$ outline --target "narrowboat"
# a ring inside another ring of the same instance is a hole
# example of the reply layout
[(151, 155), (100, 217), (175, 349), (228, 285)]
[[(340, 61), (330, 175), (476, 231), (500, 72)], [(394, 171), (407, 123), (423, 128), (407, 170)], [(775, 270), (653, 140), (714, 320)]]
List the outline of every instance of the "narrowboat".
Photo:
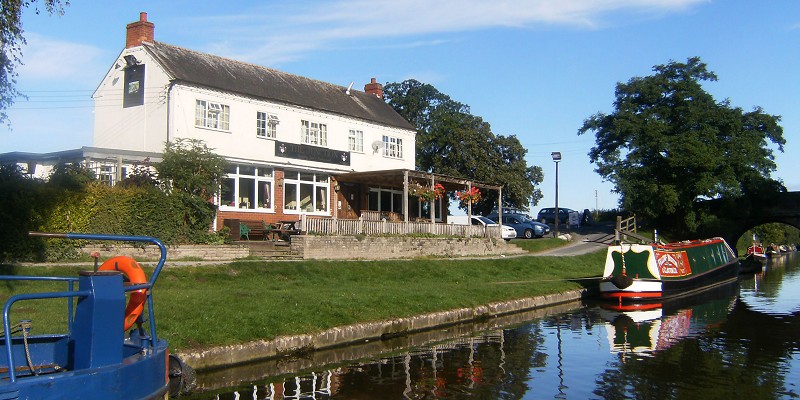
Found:
[[(166, 247), (157, 239), (144, 236), (126, 236), (95, 234), (30, 232), (31, 236), (50, 238), (151, 243), (159, 247), (161, 256), (149, 279), (136, 261), (129, 257), (119, 256), (110, 258), (100, 265), (96, 261), (94, 270), (81, 271), (75, 276), (19, 276), (9, 269), (10, 274), (0, 276), (4, 286), (13, 289), (0, 294), (5, 301), (3, 312), (2, 354), (0, 358), (0, 399), (165, 399), (172, 389), (174, 395), (180, 392), (179, 383), (170, 384), (170, 375), (179, 378), (185, 372), (183, 364), (169, 353), (167, 341), (157, 336), (152, 291), (166, 260)], [(17, 293), (15, 288), (28, 288), (36, 286), (37, 290)], [(55, 310), (56, 316), (44, 311), (43, 309)], [(59, 306), (64, 306), (64, 313), (60, 315)]]
[(632, 303), (631, 307), (647, 307), (646, 303), (656, 303), (672, 297), (684, 296), (737, 279), (740, 263), (734, 252), (722, 237), (713, 239), (695, 240), (664, 244), (623, 244), (609, 246), (603, 276), (599, 284), (599, 291), (602, 298), (616, 300), (619, 304)]
[(768, 257), (763, 246), (755, 240), (752, 245), (747, 248), (745, 256), (741, 261), (740, 273), (751, 273), (760, 272), (768, 261)]

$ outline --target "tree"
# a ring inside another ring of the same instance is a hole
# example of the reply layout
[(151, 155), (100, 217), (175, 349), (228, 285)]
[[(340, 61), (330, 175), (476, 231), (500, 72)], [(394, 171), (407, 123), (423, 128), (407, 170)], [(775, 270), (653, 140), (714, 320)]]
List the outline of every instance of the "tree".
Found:
[(776, 168), (770, 141), (781, 152), (785, 143), (779, 116), (766, 114), (759, 106), (749, 113), (730, 105), (729, 99), (718, 103), (701, 86), (701, 81), (716, 81), (717, 77), (698, 57), (692, 57), (685, 63), (671, 62), (653, 67), (655, 74), (645, 77), (634, 77), (626, 83), (618, 83), (615, 92), (614, 112), (610, 114), (598, 113), (585, 120), (578, 133), (595, 132), (596, 144), (589, 152), (590, 160), (597, 165), (596, 171), (605, 179), (613, 183), (620, 198), (621, 207), (654, 222), (659, 228), (678, 233), (694, 232), (705, 216), (698, 213), (693, 204), (698, 200), (724, 197), (737, 198), (753, 192), (780, 189), (782, 185), (768, 177)]
[(159, 179), (165, 186), (169, 197), (178, 199), (183, 204), (182, 226), (185, 231), (191, 233), (189, 240), (196, 241), (203, 240), (213, 220), (216, 209), (211, 200), (220, 187), (221, 181), (228, 163), (224, 158), (212, 152), (203, 141), (195, 139), (178, 139), (175, 141), (166, 143), (162, 161), (155, 165)]
[[(25, 97), (16, 88), (16, 67), (22, 64), (22, 54), (21, 49), (26, 43), (23, 33), (21, 18), (23, 10), (36, 2), (29, 0), (0, 0), (0, 38), (2, 45), (2, 52), (0, 52), (0, 123), (8, 122), (7, 110), (12, 106), (16, 97)], [(61, 0), (43, 0), (45, 11), (50, 14), (64, 15), (64, 6), (70, 5), (68, 0), (63, 0), (63, 6)], [(40, 13), (39, 8), (35, 6), (34, 10), (36, 14)]]
[[(421, 171), (468, 178), (503, 185), (503, 206), (528, 209), (531, 204), (537, 204), (542, 195), (537, 186), (544, 178), (539, 166), (528, 166), (524, 158), (527, 151), (515, 136), (494, 135), (489, 124), (479, 117), (471, 114), (468, 106), (453, 100), (429, 84), (424, 84), (412, 79), (399, 83), (390, 83), (385, 86), (384, 94), (389, 104), (417, 129), (416, 144), (416, 168)], [(497, 207), (497, 196), (484, 192), (482, 198), (472, 209), (477, 213), (488, 213)], [(455, 199), (455, 193), (451, 193), (451, 198)]]
[(196, 196), (205, 201), (210, 200), (219, 188), (227, 163), (225, 158), (216, 154), (201, 140), (180, 138), (173, 142), (166, 142), (162, 161), (155, 165), (160, 181), (168, 185), (169, 191), (177, 191)]

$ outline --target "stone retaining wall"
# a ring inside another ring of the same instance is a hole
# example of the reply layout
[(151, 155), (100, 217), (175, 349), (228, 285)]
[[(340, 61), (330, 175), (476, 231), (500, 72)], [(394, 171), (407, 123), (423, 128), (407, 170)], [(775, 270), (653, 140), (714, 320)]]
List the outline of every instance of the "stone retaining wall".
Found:
[(423, 238), (390, 236), (384, 237), (360, 236), (323, 236), (301, 235), (292, 237), (292, 253), (300, 255), (305, 259), (374, 259), (372, 260), (424, 257), (432, 256), (443, 257), (490, 256), (525, 253), (525, 251), (500, 239), (474, 238)]
[[(189, 258), (195, 258), (208, 261), (228, 261), (248, 257), (250, 253), (249, 247), (242, 245), (177, 245), (175, 246), (167, 246), (168, 257), (168, 261), (172, 261)], [(157, 246), (151, 245), (144, 248), (135, 247), (130, 245), (98, 245), (83, 247), (81, 251), (87, 254), (97, 250), (101, 255), (101, 260), (110, 256), (124, 255), (132, 257), (138, 260), (157, 260), (160, 256), (160, 252)]]
[(574, 301), (591, 294), (589, 290), (575, 290), (569, 292), (488, 304), (481, 306), (432, 313), (410, 317), (356, 324), (332, 328), (318, 333), (278, 337), (271, 340), (261, 340), (200, 350), (178, 351), (177, 356), (195, 370), (204, 370), (227, 367), (291, 354), (295, 352), (312, 352), (372, 340), (379, 340), (458, 324), (470, 321), (491, 318), (503, 315)]

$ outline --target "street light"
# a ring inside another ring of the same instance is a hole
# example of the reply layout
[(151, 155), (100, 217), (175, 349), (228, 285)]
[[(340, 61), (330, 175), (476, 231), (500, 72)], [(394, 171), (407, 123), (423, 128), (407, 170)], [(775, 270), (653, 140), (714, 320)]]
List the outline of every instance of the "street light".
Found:
[(555, 164), (555, 215), (554, 237), (559, 238), (559, 220), (558, 195), (558, 164), (562, 157), (560, 152), (552, 152), (551, 155), (553, 160)]

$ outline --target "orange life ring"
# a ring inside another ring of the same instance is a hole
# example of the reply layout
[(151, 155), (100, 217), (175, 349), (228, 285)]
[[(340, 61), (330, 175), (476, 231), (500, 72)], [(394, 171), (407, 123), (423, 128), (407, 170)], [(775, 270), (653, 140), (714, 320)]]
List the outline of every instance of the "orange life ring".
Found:
[[(148, 283), (144, 272), (139, 265), (133, 258), (126, 256), (116, 256), (105, 261), (98, 269), (108, 271), (120, 271), (126, 276), (131, 284), (141, 284)], [(130, 297), (125, 310), (124, 326), (124, 330), (131, 328), (139, 316), (142, 314), (147, 295), (145, 289), (140, 289), (135, 291), (130, 292)]]

